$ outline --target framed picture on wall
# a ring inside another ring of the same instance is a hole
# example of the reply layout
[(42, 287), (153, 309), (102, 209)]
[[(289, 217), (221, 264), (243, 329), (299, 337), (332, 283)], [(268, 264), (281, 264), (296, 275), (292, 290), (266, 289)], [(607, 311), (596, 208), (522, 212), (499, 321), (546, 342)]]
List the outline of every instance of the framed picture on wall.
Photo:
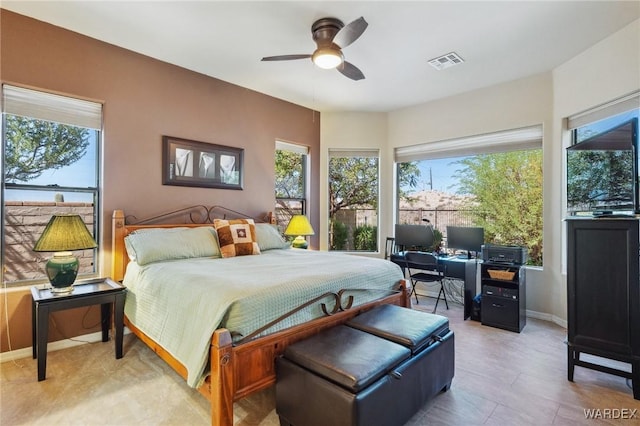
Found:
[(243, 190), (243, 159), (244, 149), (219, 145), (167, 136), (163, 136), (162, 175), (162, 184), (169, 185), (200, 187), (205, 187)]

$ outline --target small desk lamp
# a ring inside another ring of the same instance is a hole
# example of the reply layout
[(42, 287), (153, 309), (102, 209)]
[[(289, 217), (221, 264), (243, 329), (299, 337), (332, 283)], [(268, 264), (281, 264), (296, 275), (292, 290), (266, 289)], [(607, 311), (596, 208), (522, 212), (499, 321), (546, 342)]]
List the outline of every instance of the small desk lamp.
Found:
[(292, 236), (295, 235), (296, 237), (292, 243), (292, 247), (296, 248), (305, 249), (308, 247), (308, 243), (304, 237), (308, 235), (315, 235), (314, 231), (307, 217), (303, 215), (294, 215), (291, 219), (284, 233), (286, 235)]
[(53, 215), (36, 244), (32, 251), (41, 252), (55, 252), (53, 257), (49, 259), (46, 265), (46, 271), (54, 293), (67, 293), (73, 290), (72, 285), (76, 278), (79, 267), (79, 260), (73, 255), (72, 250), (82, 250), (96, 248), (96, 243), (79, 215)]

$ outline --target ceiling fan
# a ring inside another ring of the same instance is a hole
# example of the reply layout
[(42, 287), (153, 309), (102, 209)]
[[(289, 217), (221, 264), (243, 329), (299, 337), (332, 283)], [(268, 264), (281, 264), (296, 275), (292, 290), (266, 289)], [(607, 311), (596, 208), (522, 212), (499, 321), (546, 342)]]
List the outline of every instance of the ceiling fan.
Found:
[(344, 60), (342, 49), (348, 46), (357, 40), (363, 33), (368, 25), (363, 17), (358, 18), (345, 26), (339, 19), (330, 17), (326, 18), (322, 18), (314, 22), (311, 28), (313, 39), (317, 45), (317, 49), (311, 54), (298, 54), (263, 57), (261, 61), (281, 61), (303, 59), (311, 58), (314, 64), (321, 68), (328, 69), (334, 68), (347, 77), (353, 80), (360, 80), (365, 78), (363, 73), (354, 65)]

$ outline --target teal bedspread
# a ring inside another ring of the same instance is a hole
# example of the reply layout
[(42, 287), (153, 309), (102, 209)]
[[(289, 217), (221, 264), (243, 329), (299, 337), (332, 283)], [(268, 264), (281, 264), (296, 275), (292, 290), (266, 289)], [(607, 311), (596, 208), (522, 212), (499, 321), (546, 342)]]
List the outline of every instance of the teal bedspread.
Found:
[[(404, 278), (399, 267), (390, 261), (346, 254), (292, 249), (266, 251), (259, 255), (212, 259), (206, 258), (176, 260), (140, 265), (130, 262), (123, 283), (128, 289), (124, 311), (131, 323), (159, 344), (188, 369), (188, 386), (197, 387), (205, 377), (211, 337), (215, 329), (222, 327), (229, 329), (237, 341), (307, 301), (328, 292), (337, 292), (342, 289), (370, 289), (370, 291), (354, 293), (356, 305), (384, 296), (386, 291), (397, 289), (397, 283)], [(263, 333), (270, 333), (323, 316), (319, 303), (299, 312)], [(327, 299), (330, 310), (336, 304)]]

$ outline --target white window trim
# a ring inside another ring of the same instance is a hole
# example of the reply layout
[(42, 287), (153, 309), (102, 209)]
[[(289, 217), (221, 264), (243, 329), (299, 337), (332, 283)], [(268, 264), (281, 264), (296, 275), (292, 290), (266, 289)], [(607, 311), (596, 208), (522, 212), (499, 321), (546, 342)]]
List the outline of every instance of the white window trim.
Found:
[(335, 149), (329, 148), (329, 158), (380, 158), (380, 151), (377, 149)]
[(309, 147), (302, 145), (276, 140), (276, 147), (275, 145), (276, 150), (288, 151), (291, 152), (302, 155), (309, 155)]
[(394, 148), (394, 161), (398, 163), (423, 160), (447, 158), (518, 150), (537, 149), (542, 147), (543, 129), (541, 124), (532, 126), (460, 138), (437, 141), (409, 146)]
[(56, 122), (69, 125), (99, 130), (102, 126), (102, 104), (93, 102), (24, 88), (5, 84), (3, 88), (3, 112), (15, 115)]
[(567, 124), (568, 130), (573, 130), (591, 123), (605, 119), (635, 109), (640, 109), (640, 91), (638, 91), (603, 104), (577, 114), (575, 114), (567, 118)]

